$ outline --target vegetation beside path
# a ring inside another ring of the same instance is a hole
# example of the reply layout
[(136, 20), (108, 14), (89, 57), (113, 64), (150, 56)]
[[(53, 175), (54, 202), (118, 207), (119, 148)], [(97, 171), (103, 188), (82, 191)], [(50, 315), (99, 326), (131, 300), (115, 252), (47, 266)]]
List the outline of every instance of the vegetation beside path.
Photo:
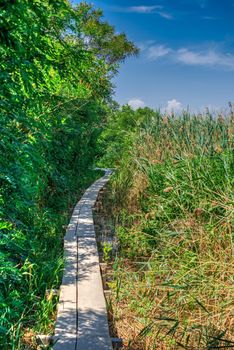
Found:
[(101, 143), (105, 144), (107, 150), (102, 161), (116, 165), (117, 170), (112, 181), (108, 203), (109, 212), (115, 224), (118, 242), (118, 253), (114, 263), (114, 281), (109, 284), (113, 291), (110, 308), (113, 313), (113, 329), (117, 330), (117, 334), (125, 340), (126, 349), (161, 349), (221, 349), (234, 347), (233, 282), (234, 263), (233, 258), (233, 185), (234, 163), (233, 141), (234, 131), (234, 117), (232, 107), (228, 116), (206, 114), (202, 115), (191, 115), (185, 112), (179, 116), (163, 114), (146, 108), (133, 111), (128, 105), (110, 115), (109, 124), (102, 137)]
[[(108, 201), (108, 210), (116, 228), (118, 244), (117, 255), (113, 262), (114, 281), (108, 283), (114, 292), (109, 306), (113, 313), (113, 328), (125, 341), (125, 347), (132, 350), (209, 349), (234, 348), (233, 281), (233, 235), (234, 111), (231, 103), (229, 115), (194, 115), (184, 112), (179, 115), (162, 113), (145, 108), (134, 111), (128, 106), (119, 107), (112, 99), (114, 88), (111, 80), (118, 72), (119, 63), (139, 52), (134, 44), (102, 19), (102, 12), (83, 2), (76, 7), (66, 0), (12, 0), (0, 2), (0, 350), (35, 349), (34, 334), (39, 333), (52, 333), (57, 299), (48, 290), (58, 287), (61, 279), (63, 236), (70, 211), (82, 192), (98, 175), (92, 171), (93, 164), (117, 168), (111, 184)], [(107, 261), (111, 259), (111, 248), (108, 241), (103, 248), (103, 256)]]
[(73, 7), (68, 0), (13, 0), (0, 2), (0, 245), (0, 349), (21, 349), (34, 347), (32, 340), (35, 332), (49, 333), (52, 329), (56, 300), (46, 294), (47, 289), (58, 287), (61, 275), (62, 261), (62, 240), (69, 213), (82, 191), (96, 176), (90, 169), (98, 151), (97, 138), (104, 127), (107, 113), (111, 102), (112, 87), (111, 78), (118, 72), (118, 64), (131, 54), (136, 54), (138, 50), (123, 34), (116, 34), (114, 28), (102, 20), (102, 12), (85, 3)]

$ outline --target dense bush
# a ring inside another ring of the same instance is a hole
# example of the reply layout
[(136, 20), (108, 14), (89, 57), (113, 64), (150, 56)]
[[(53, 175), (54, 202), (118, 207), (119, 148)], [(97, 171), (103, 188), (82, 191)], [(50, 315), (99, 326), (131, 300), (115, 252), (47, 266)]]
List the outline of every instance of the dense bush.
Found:
[(69, 208), (74, 202), (81, 191), (95, 176), (90, 169), (97, 152), (96, 141), (104, 125), (112, 90), (111, 77), (117, 73), (118, 62), (125, 59), (128, 55), (137, 53), (137, 49), (126, 38), (124, 34), (115, 34), (114, 28), (102, 20), (102, 13), (83, 2), (73, 8), (67, 0), (14, 0), (0, 2), (0, 190), (0, 349), (21, 348), (21, 335), (24, 328), (24, 342), (34, 327), (38, 332), (51, 327), (54, 301), (45, 302), (45, 293), (46, 289), (58, 286), (62, 264), (61, 256), (63, 231), (62, 226), (66, 221)]

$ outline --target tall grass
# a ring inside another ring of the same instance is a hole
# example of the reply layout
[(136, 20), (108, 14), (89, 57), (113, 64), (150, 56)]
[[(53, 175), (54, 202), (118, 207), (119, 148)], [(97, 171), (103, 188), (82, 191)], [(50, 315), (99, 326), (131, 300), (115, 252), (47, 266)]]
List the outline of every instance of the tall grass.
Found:
[(130, 349), (217, 349), (234, 347), (233, 280), (233, 177), (234, 173), (233, 130), (234, 125), (233, 115), (212, 117), (210, 114), (194, 116), (185, 113), (181, 116), (164, 116), (159, 113), (152, 113), (152, 117), (135, 129), (132, 146), (123, 150), (117, 173), (112, 183), (113, 196), (112, 200), (119, 245), (118, 267), (112, 287), (116, 292), (112, 301), (116, 325), (120, 336), (124, 337), (126, 347)]

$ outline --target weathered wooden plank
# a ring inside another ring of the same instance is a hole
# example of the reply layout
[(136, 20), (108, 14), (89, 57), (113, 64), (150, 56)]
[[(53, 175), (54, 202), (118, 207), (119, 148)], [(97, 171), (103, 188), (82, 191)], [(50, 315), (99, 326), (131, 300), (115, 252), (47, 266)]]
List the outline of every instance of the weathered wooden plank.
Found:
[(106, 305), (100, 271), (98, 251), (97, 245), (95, 237), (84, 236), (78, 236), (78, 350), (84, 350), (88, 349), (93, 350), (97, 350), (112, 349), (108, 326)]
[(54, 337), (54, 341), (55, 345), (53, 347), (54, 350), (78, 350), (77, 347), (77, 335), (66, 333), (64, 333), (62, 337)]
[(108, 182), (111, 170), (105, 169), (106, 173), (105, 176), (95, 182), (85, 193), (74, 209), (73, 213), (64, 238), (64, 249), (65, 265), (64, 274), (62, 282), (55, 332), (55, 337), (56, 343), (53, 348), (57, 350), (111, 350), (112, 348), (108, 325), (106, 307), (99, 264), (99, 259), (93, 220), (92, 210), (100, 190)]
[(64, 349), (75, 350), (77, 334), (77, 243), (76, 238), (73, 234), (73, 240), (69, 239), (64, 241), (64, 246), (65, 266), (62, 284), (60, 288), (60, 295), (57, 313), (57, 319), (55, 333), (55, 338), (57, 338), (57, 342), (54, 346), (54, 350), (59, 350)]

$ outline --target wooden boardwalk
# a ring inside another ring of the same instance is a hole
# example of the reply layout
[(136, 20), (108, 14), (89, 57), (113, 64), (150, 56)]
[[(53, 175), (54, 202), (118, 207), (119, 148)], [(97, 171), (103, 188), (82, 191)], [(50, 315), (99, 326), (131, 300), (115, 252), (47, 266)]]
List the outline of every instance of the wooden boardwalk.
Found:
[(55, 344), (53, 348), (55, 350), (111, 350), (112, 346), (109, 331), (107, 317), (106, 304), (104, 296), (99, 263), (99, 259), (94, 226), (92, 210), (99, 192), (107, 183), (112, 172), (110, 169), (104, 169), (105, 175), (94, 183), (85, 193), (74, 209), (64, 240), (64, 248), (65, 266), (62, 284), (60, 290), (60, 295), (55, 332)]

